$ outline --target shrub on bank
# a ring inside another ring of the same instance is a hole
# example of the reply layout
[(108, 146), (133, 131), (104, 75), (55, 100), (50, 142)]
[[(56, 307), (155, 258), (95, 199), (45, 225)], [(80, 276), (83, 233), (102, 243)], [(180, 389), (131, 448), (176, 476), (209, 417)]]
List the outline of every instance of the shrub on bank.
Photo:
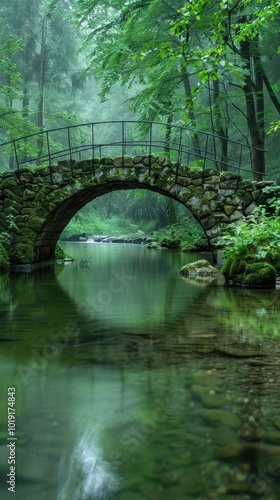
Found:
[(227, 228), (224, 234), (220, 239), (220, 243), (225, 249), (225, 260), (222, 269), (222, 271), (227, 281), (231, 281), (236, 284), (251, 286), (272, 286), (275, 284), (277, 272), (280, 273), (280, 231), (279, 208), (278, 204), (270, 203), (270, 210), (269, 214), (264, 207), (260, 207), (256, 210), (254, 215), (240, 222), (233, 224)]
[(196, 250), (208, 250), (208, 242), (203, 230), (200, 225), (193, 220), (188, 217), (186, 217), (176, 224), (174, 224), (170, 227), (154, 232), (153, 235), (159, 245), (164, 246), (170, 248), (176, 248), (180, 249), (185, 252)]

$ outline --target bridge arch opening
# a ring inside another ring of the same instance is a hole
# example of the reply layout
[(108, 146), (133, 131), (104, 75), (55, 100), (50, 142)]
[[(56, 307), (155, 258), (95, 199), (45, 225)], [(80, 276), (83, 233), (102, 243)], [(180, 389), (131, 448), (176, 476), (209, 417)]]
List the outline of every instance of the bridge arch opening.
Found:
[[(174, 202), (182, 207), (181, 213), (189, 214), (190, 218), (196, 225), (200, 227), (203, 235), (205, 235), (205, 249), (210, 247), (206, 233), (199, 219), (189, 206), (177, 197), (164, 189), (155, 186), (145, 185), (135, 181), (130, 183), (122, 182), (109, 182), (95, 186), (91, 186), (83, 189), (78, 189), (68, 197), (60, 203), (56, 210), (48, 216), (45, 224), (40, 234), (35, 242), (35, 261), (40, 262), (54, 259), (56, 246), (63, 232), (72, 219), (87, 205), (91, 202), (110, 193), (136, 190), (141, 191), (145, 190), (159, 194), (166, 199), (172, 199)], [(122, 208), (120, 205), (120, 217), (122, 217)], [(168, 220), (166, 226), (170, 225)], [(186, 226), (186, 234), (188, 229)]]

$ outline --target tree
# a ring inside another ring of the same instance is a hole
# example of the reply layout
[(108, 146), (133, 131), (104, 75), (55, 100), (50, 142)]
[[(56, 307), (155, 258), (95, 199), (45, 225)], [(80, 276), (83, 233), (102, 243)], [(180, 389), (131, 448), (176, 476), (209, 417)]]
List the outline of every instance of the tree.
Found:
[[(219, 82), (221, 78), (226, 78), (229, 85), (239, 85), (244, 94), (246, 109), (245, 115), (249, 132), (252, 149), (253, 172), (256, 180), (260, 180), (265, 172), (264, 148), (265, 144), (265, 108), (264, 85), (278, 113), (280, 109), (280, 104), (274, 91), (262, 61), (261, 45), (264, 47), (269, 25), (279, 16), (279, 6), (278, 2), (248, 0), (244, 2), (238, 1), (234, 3), (230, 0), (211, 2), (207, 0), (198, 0), (200, 1), (186, 3), (180, 12), (180, 20), (174, 23), (172, 31), (180, 40), (182, 50), (188, 57), (188, 63), (200, 68), (198, 75), (203, 83), (211, 77), (213, 82)], [(183, 39), (182, 33), (189, 34), (190, 26), (197, 32), (201, 33), (199, 44), (190, 46), (188, 37)], [(233, 69), (236, 76), (236, 81), (232, 81)], [(221, 130), (222, 137), (226, 136), (223, 129)], [(213, 87), (217, 90), (217, 83)]]
[[(34, 132), (44, 130), (47, 116), (47, 123), (57, 123), (59, 119), (74, 121), (67, 111), (70, 102), (66, 95), (72, 93), (72, 74), (76, 74), (79, 67), (77, 63), (78, 37), (68, 17), (71, 2), (62, 0), (49, 2), (45, 0), (15, 0), (12, 6), (4, 0), (5, 5), (2, 11), (0, 39), (2, 58), (0, 62), (2, 69), (2, 85), (0, 89), (0, 102), (3, 106), (0, 123), (3, 142)], [(45, 147), (42, 138), (36, 141), (26, 141), (24, 148), (18, 152), (20, 160), (28, 159), (29, 154), (38, 157)], [(10, 169), (16, 165), (11, 153), (10, 158)], [(58, 101), (60, 110), (56, 110)]]
[[(114, 2), (114, 6), (107, 0), (101, 4), (95, 0), (78, 0), (74, 6), (77, 25), (87, 33), (84, 48), (88, 52), (89, 65), (95, 72), (102, 86), (101, 98), (105, 99), (116, 82), (120, 82), (130, 88), (136, 83), (141, 85), (129, 102), (132, 109), (137, 112), (141, 120), (151, 120), (170, 121), (171, 118), (196, 128), (194, 104), (194, 96), (192, 92), (190, 78), (186, 68), (178, 65), (177, 61), (166, 57), (163, 48), (168, 43), (178, 45), (176, 38), (170, 31), (170, 22), (179, 18), (178, 10), (183, 4), (182, 0), (170, 1), (148, 0), (144, 2), (137, 0), (121, 0)], [(194, 133), (193, 138), (194, 147), (199, 149), (198, 138)], [(145, 126), (141, 129), (146, 131)]]

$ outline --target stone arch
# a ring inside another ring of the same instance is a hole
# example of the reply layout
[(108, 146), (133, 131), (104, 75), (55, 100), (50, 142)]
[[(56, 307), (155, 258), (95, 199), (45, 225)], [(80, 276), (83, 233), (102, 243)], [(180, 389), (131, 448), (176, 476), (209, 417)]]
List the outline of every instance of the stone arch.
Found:
[(34, 170), (23, 170), (19, 173), (3, 174), (0, 185), (0, 209), (3, 208), (0, 218), (0, 229), (8, 228), (8, 216), (13, 214), (15, 226), (11, 242), (12, 260), (14, 264), (40, 262), (53, 259), (55, 246), (63, 229), (79, 209), (94, 198), (114, 190), (142, 188), (152, 190), (171, 197), (189, 209), (204, 229), (211, 249), (216, 248), (220, 233), (223, 227), (248, 215), (257, 207), (262, 194), (262, 187), (268, 183), (244, 181), (238, 175), (228, 172), (220, 172), (211, 169), (191, 170), (187, 167), (178, 167), (165, 158), (145, 156), (141, 157), (120, 157), (113, 159), (109, 158), (81, 161), (70, 160), (59, 162), (58, 166), (41, 168)]
[[(100, 196), (102, 196), (110, 192), (118, 190), (143, 189), (147, 189), (172, 198), (176, 201), (180, 202), (193, 213), (194, 217), (197, 218), (196, 214), (185, 204), (175, 196), (164, 190), (156, 186), (152, 186), (134, 181), (128, 181), (130, 182), (120, 181), (109, 181), (104, 184), (83, 189), (73, 194), (68, 198), (52, 213), (50, 218), (42, 229), (42, 231), (35, 242), (36, 261), (49, 260), (54, 258), (55, 247), (63, 230), (77, 212), (89, 202)], [(202, 229), (205, 230), (202, 225)]]

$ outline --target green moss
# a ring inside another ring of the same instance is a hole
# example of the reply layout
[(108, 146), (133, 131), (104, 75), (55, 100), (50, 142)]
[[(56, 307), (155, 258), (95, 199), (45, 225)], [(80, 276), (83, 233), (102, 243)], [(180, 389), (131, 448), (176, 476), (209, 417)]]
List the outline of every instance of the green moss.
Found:
[(244, 284), (252, 286), (268, 287), (275, 286), (276, 278), (276, 271), (274, 267), (269, 264), (265, 262), (256, 262), (258, 263), (251, 264), (247, 266), (245, 272), (245, 276), (243, 280)]
[(277, 272), (280, 272), (280, 251), (279, 247), (271, 247), (268, 251), (264, 259), (265, 261), (266, 262), (270, 264), (275, 268)]
[(28, 243), (19, 243), (15, 245), (15, 253), (13, 257), (13, 259), (14, 263), (19, 264), (17, 263), (26, 264), (30, 264), (34, 263), (34, 249), (32, 244)]
[(256, 255), (252, 252), (247, 252), (249, 253), (244, 254), (244, 259), (243, 259), (246, 264), (246, 265), (255, 263), (257, 260), (257, 259)]
[(243, 275), (244, 275), (246, 264), (244, 260), (241, 260), (238, 258), (234, 259), (233, 259), (232, 263), (231, 263), (229, 271), (229, 278), (233, 280), (238, 281), (242, 280)]
[(160, 245), (167, 248), (176, 249), (180, 248), (181, 241), (179, 239), (175, 239), (171, 237), (166, 237), (161, 240)]
[(55, 259), (58, 260), (62, 260), (66, 258), (72, 258), (72, 257), (65, 253), (63, 249), (62, 248), (58, 242), (55, 249)]
[(37, 217), (33, 217), (29, 220), (28, 225), (32, 230), (38, 231), (41, 230), (42, 226), (42, 224), (41, 220)]
[(9, 255), (5, 247), (0, 243), (0, 269), (4, 269), (5, 270), (9, 269), (10, 265)]
[(233, 260), (230, 258), (226, 258), (223, 263), (221, 271), (227, 281), (229, 278), (229, 276), (230, 268), (232, 264)]

